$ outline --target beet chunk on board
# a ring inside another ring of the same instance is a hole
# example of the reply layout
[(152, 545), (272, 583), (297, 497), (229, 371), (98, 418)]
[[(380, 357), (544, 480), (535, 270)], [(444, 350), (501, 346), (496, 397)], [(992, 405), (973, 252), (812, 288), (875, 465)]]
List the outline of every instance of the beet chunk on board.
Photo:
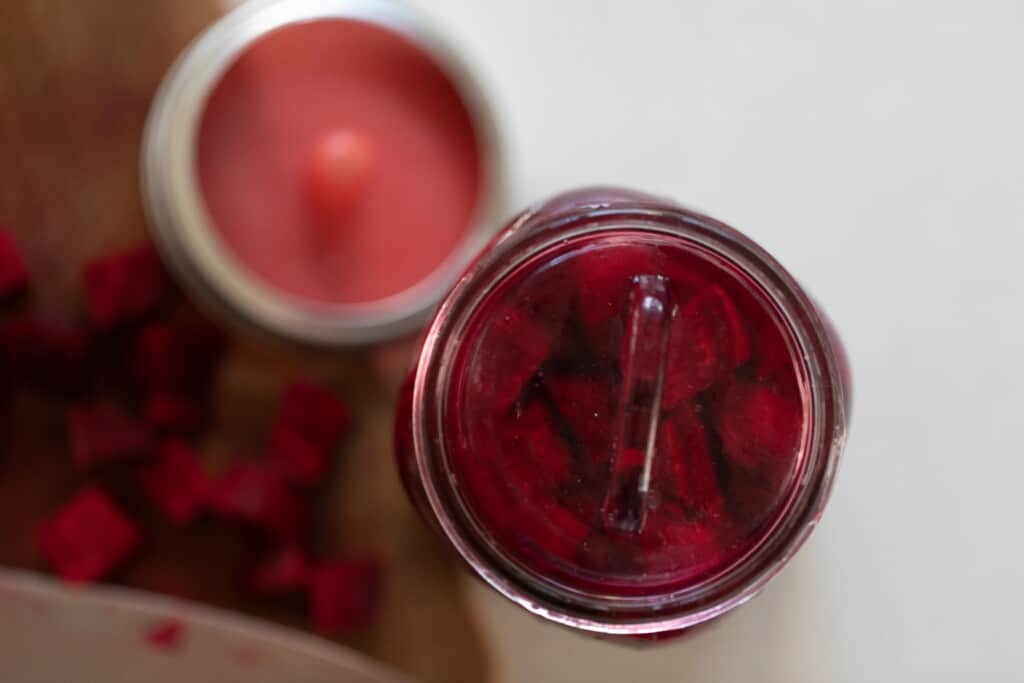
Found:
[(141, 536), (135, 525), (101, 489), (86, 487), (39, 527), (37, 534), (37, 545), (41, 553), (63, 579), (74, 582), (89, 582), (104, 578), (137, 550)]
[(29, 282), (29, 274), (10, 230), (0, 225), (0, 300), (20, 293), (27, 289)]
[(315, 626), (321, 633), (337, 636), (368, 625), (372, 619), (378, 599), (380, 579), (380, 567), (374, 560), (337, 560), (322, 563), (311, 570), (309, 578), (308, 595), (310, 611)]
[(77, 405), (69, 411), (68, 426), (71, 455), (73, 461), (80, 470), (87, 471), (103, 466), (121, 462), (138, 460), (150, 455), (151, 441), (150, 434), (142, 422), (114, 405), (103, 403)]
[(194, 520), (206, 505), (211, 485), (211, 481), (193, 451), (183, 441), (171, 440), (160, 444), (153, 462), (148, 464), (138, 475), (140, 487), (156, 507), (175, 525), (184, 525)]
[(170, 280), (155, 249), (147, 244), (106, 254), (89, 262), (83, 270), (88, 312), (93, 323), (98, 329), (105, 330), (140, 318), (156, 309), (166, 298), (171, 290)]

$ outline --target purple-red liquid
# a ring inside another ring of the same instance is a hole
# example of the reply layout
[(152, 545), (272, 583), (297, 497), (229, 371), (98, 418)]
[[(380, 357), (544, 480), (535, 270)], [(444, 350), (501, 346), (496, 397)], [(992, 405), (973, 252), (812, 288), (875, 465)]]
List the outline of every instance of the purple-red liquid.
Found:
[[(683, 588), (721, 572), (756, 547), (782, 513), (802, 465), (803, 442), (809, 421), (802, 389), (806, 382), (787, 330), (765, 296), (732, 265), (677, 238), (625, 230), (575, 238), (533, 257), (489, 294), (470, 318), (454, 363), (443, 422), (447, 467), (466, 511), (493, 550), (521, 568), (572, 589), (614, 595), (654, 595)], [(637, 304), (640, 300), (658, 303), (651, 318)]]

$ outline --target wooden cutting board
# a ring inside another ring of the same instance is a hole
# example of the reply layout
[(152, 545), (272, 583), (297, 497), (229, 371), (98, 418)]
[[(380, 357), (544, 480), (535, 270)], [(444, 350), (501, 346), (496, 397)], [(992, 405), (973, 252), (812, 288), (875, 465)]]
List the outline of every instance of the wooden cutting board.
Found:
[[(3, 0), (0, 4), (0, 222), (12, 226), (34, 277), (33, 296), (21, 305), (69, 316), (82, 315), (80, 268), (92, 255), (146, 239), (137, 178), (139, 144), (150, 100), (164, 72), (188, 40), (222, 12), (215, 0)], [(290, 376), (305, 375), (336, 388), (350, 403), (357, 419), (331, 479), (316, 502), (318, 516), (316, 550), (326, 555), (373, 553), (386, 565), (383, 607), (373, 629), (346, 642), (425, 681), (474, 683), (486, 679), (486, 656), (458, 585), (458, 567), (407, 504), (391, 462), (391, 417), (397, 391), (413, 348), (410, 341), (367, 352), (315, 355), (249, 340), (234, 342), (215, 389), (215, 425), (198, 445), (212, 468), (238, 453), (259, 453), (282, 385)], [(64, 420), (66, 402), (27, 392), (13, 397), (10, 441), (0, 454), (0, 565), (43, 569), (32, 540), (33, 528), (82, 485), (68, 458)], [(150, 539), (140, 557), (115, 578), (117, 582), (191, 598), (298, 626), (306, 623), (300, 603), (255, 601), (239, 592), (237, 575), (247, 553), (233, 528), (209, 519), (182, 531), (165, 527), (156, 519), (145, 519)]]

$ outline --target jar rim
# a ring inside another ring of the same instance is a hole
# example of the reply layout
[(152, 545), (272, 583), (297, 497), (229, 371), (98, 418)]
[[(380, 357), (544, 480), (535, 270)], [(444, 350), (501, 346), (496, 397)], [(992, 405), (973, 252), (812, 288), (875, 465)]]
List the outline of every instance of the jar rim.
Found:
[[(810, 533), (828, 497), (845, 434), (845, 390), (838, 359), (834, 356), (826, 324), (798, 284), (774, 259), (752, 241), (725, 224), (688, 209), (637, 198), (626, 202), (601, 203), (541, 218), (541, 227), (531, 222), (539, 214), (537, 209), (524, 213), (465, 274), (443, 303), (426, 334), (413, 385), (413, 451), (427, 500), (445, 536), (468, 563), (492, 587), (537, 615), (580, 629), (611, 634), (637, 634), (679, 630), (706, 621), (750, 599), (785, 564)], [(459, 510), (457, 490), (447, 468), (444, 439), (430, 436), (431, 427), (440, 435), (445, 398), (451, 380), (453, 345), (447, 342), (464, 327), (484, 298), (523, 263), (554, 245), (595, 233), (626, 230), (658, 232), (693, 242), (736, 265), (760, 286), (793, 334), (806, 367), (810, 397), (810, 431), (804, 465), (785, 509), (746, 556), (706, 581), (661, 595), (630, 597), (602, 595), (545, 583), (542, 576), (529, 573), (487, 547), (465, 510)], [(516, 241), (527, 229), (539, 231), (540, 239)], [(519, 249), (514, 259), (507, 259), (509, 246)]]

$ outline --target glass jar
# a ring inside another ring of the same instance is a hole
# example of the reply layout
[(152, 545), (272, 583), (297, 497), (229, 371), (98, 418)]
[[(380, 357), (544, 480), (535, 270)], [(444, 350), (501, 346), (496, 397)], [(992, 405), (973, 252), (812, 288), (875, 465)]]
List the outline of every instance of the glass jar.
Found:
[(531, 612), (567, 626), (596, 633), (656, 637), (676, 633), (712, 619), (751, 598), (786, 563), (812, 530), (826, 503), (845, 438), (849, 396), (847, 366), (833, 330), (795, 280), (765, 251), (731, 227), (675, 203), (624, 190), (596, 188), (569, 193), (525, 211), (501, 232), (450, 291), (428, 327), (415, 368), (404, 388), (395, 429), (398, 464), (408, 493), (423, 515), (486, 583)]

